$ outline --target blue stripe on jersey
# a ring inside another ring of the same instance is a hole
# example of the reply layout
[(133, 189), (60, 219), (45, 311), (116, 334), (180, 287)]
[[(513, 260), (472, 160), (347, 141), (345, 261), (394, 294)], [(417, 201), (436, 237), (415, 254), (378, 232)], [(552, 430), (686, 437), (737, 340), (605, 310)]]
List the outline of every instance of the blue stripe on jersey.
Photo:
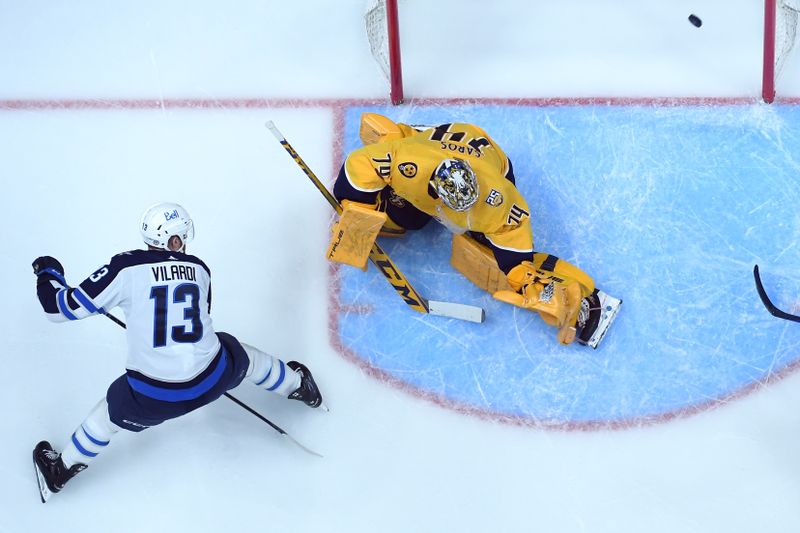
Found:
[(93, 443), (98, 446), (106, 446), (111, 442), (109, 441), (102, 441), (92, 436), (86, 429), (86, 428), (81, 425), (81, 428), (83, 432), (89, 440)]
[[(195, 399), (210, 390), (220, 379), (226, 367), (227, 361), (227, 353), (223, 346), (221, 356), (213, 372), (200, 382), (190, 387), (184, 388), (172, 388), (160, 387), (140, 380), (128, 375), (127, 379), (131, 387), (137, 392), (154, 399), (170, 402), (177, 402)], [(168, 384), (174, 387), (175, 383)]]
[(78, 288), (73, 291), (73, 295), (78, 302), (88, 311), (91, 313), (96, 313), (101, 312), (100, 311), (79, 288)]
[(266, 390), (270, 391), (274, 390), (282, 384), (284, 380), (285, 374), (285, 366), (282, 360), (279, 360), (280, 366), (280, 374), (278, 378), (278, 379), (274, 385), (266, 389)]
[(75, 433), (73, 433), (71, 439), (73, 443), (76, 447), (80, 453), (88, 457), (95, 457), (99, 454), (91, 452), (87, 450), (82, 446), (77, 438)]
[(61, 289), (57, 294), (57, 299), (58, 307), (61, 312), (67, 319), (72, 320), (77, 320), (77, 318), (70, 310), (68, 304), (67, 306), (66, 297), (67, 289)]

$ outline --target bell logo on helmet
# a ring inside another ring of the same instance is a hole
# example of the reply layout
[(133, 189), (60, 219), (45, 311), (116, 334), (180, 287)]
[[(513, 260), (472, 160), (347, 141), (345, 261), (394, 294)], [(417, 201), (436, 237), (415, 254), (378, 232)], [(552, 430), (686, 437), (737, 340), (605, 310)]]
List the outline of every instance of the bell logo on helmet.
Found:
[(187, 211), (177, 203), (160, 203), (152, 206), (145, 211), (141, 218), (140, 229), (144, 242), (150, 246), (161, 249), (167, 249), (171, 237), (178, 237), (183, 245), (192, 240), (194, 236), (193, 222)]

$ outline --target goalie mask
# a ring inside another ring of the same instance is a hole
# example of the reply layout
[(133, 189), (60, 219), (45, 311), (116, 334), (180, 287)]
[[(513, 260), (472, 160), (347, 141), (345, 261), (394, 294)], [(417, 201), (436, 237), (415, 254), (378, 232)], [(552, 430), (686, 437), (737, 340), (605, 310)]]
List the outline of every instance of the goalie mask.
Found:
[(468, 162), (460, 159), (444, 159), (434, 173), (432, 180), (435, 190), (446, 206), (455, 211), (461, 212), (466, 210), (476, 203), (479, 194), (477, 178)]
[(187, 211), (180, 205), (173, 203), (159, 203), (148, 208), (141, 217), (140, 230), (145, 243), (159, 249), (169, 250), (168, 244), (171, 237), (176, 236), (180, 238), (182, 242), (181, 252), (185, 249), (185, 244), (194, 238), (194, 230), (193, 223)]

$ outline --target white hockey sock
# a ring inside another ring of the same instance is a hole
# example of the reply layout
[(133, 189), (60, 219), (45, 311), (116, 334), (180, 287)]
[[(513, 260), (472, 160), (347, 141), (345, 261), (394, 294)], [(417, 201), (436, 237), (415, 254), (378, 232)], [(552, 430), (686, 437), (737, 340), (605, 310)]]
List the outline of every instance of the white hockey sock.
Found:
[(111, 438), (119, 429), (110, 420), (106, 399), (104, 398), (95, 406), (83, 422), (72, 435), (69, 443), (62, 453), (62, 459), (67, 469), (77, 463), (89, 464), (93, 458), (109, 444)]
[(244, 343), (241, 343), (250, 360), (250, 365), (246, 376), (258, 386), (282, 396), (287, 397), (299, 387), (301, 382), (300, 375), (287, 366), (283, 361)]

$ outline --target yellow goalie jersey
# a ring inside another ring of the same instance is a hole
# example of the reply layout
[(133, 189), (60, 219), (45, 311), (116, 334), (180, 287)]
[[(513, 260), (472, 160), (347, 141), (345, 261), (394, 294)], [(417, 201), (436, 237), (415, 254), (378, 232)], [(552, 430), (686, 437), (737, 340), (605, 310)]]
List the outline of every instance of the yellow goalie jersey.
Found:
[[(344, 176), (348, 184), (337, 184), (337, 196), (374, 204), (380, 191), (388, 185), (399, 196), (421, 211), (435, 218), (457, 234), (469, 231), (483, 234), (495, 250), (501, 267), (506, 272), (518, 262), (522, 255), (531, 257), (533, 253), (533, 239), (528, 205), (513, 183), (506, 177), (510, 172), (510, 164), (506, 155), (482, 128), (470, 124), (454, 123), (417, 131), (398, 123), (406, 137), (368, 145), (353, 151), (344, 164)], [(454, 211), (440, 200), (430, 181), (443, 160), (458, 158), (467, 161), (474, 171), (478, 184), (478, 200), (465, 211)], [(507, 254), (514, 258), (513, 264), (503, 264), (499, 256)]]

